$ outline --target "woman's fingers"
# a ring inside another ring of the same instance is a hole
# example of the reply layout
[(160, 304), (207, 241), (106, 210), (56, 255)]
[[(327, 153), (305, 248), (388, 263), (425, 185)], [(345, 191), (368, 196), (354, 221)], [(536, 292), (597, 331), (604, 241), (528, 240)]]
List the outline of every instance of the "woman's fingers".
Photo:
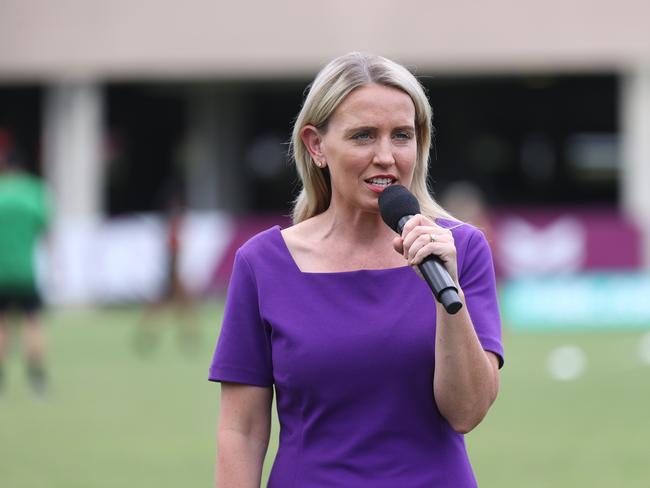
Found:
[(439, 257), (445, 262), (447, 260), (445, 251), (446, 247), (440, 243), (434, 243), (427, 244), (419, 248), (415, 254), (409, 259), (409, 265), (417, 265), (421, 263), (427, 256), (431, 255), (435, 255)]
[(408, 220), (404, 226), (402, 233), (402, 237), (404, 237), (408, 234), (415, 228), (419, 226), (434, 226), (438, 227), (434, 222), (421, 214), (417, 214), (412, 217)]
[(456, 250), (454, 240), (451, 231), (436, 224), (429, 219), (421, 215), (416, 215), (408, 221), (403, 230), (402, 236), (399, 243), (394, 240), (394, 246), (397, 251), (401, 252), (410, 265), (417, 269), (416, 266), (422, 262), (427, 256), (434, 255), (439, 257), (455, 281), (457, 273), (456, 256)]
[(454, 281), (457, 282), (457, 274), (456, 251), (453, 235), (449, 229), (440, 226), (430, 219), (419, 214), (412, 217), (405, 225), (401, 236), (393, 239), (393, 246), (396, 251), (401, 253), (410, 265), (417, 271), (417, 267), (427, 256), (436, 255), (444, 264)]
[(404, 255), (406, 259), (412, 259), (418, 252), (422, 248), (431, 244), (447, 244), (453, 246), (453, 237), (449, 230), (436, 226), (418, 226), (406, 235), (403, 240)]
[(392, 243), (394, 248), (397, 253), (402, 254), (404, 253), (403, 242), (402, 237), (398, 236), (394, 238)]

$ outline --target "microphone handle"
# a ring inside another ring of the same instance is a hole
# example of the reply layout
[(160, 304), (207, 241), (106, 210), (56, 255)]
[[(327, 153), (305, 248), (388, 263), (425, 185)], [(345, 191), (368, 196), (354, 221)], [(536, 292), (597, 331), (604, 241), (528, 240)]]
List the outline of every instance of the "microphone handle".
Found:
[[(430, 255), (425, 257), (418, 267), (425, 280), (431, 289), (435, 297), (443, 306), (448, 314), (455, 314), (461, 309), (463, 305), (458, 294), (458, 290), (456, 286), (441, 260), (437, 255)], [(399, 231), (401, 235), (405, 223), (413, 216), (409, 215), (401, 218), (398, 223)]]

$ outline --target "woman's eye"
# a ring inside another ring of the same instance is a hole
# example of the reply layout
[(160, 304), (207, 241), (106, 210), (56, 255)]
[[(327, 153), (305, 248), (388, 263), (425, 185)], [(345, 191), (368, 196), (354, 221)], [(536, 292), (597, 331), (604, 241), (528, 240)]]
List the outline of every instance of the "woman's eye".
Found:
[(396, 138), (399, 139), (407, 140), (412, 138), (412, 136), (409, 132), (405, 132), (402, 131), (398, 132), (395, 135)]

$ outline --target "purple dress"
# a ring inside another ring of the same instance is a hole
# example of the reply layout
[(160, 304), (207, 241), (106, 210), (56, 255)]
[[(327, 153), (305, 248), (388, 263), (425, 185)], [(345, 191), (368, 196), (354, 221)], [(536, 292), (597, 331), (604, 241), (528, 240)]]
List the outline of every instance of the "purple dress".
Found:
[[(299, 271), (277, 226), (255, 236), (237, 251), (226, 303), (222, 327), (208, 379), (269, 387), (275, 386), (281, 438), (268, 485), (274, 488), (429, 488), (438, 487), (461, 488), (477, 486), (466, 452), (463, 435), (456, 433), (438, 411), (433, 394), (434, 347), (437, 313), (431, 291), (410, 267), (325, 273)], [(484, 349), (496, 353), (502, 362), (501, 330), (491, 252), (482, 233), (466, 223), (453, 228), (450, 221), (439, 220), (438, 224), (452, 228), (457, 249), (459, 278), (477, 334)]]

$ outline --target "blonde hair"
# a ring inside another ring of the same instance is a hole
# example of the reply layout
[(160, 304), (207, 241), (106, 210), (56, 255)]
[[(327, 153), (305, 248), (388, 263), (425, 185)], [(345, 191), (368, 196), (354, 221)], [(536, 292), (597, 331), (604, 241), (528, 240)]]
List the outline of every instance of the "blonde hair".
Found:
[(308, 123), (322, 130), (326, 130), (328, 122), (338, 107), (353, 90), (369, 84), (377, 84), (397, 88), (409, 95), (415, 107), (415, 117), (416, 137), (418, 145), (416, 162), (410, 190), (420, 202), (421, 213), (432, 218), (442, 217), (454, 219), (430, 195), (427, 183), (429, 154), (432, 140), (432, 111), (428, 99), (422, 86), (410, 71), (401, 65), (384, 57), (358, 52), (352, 52), (332, 60), (320, 71), (310, 86), (308, 94), (294, 124), (290, 149), (291, 155), (295, 163), (303, 187), (294, 203), (292, 215), (294, 224), (324, 212), (329, 207), (331, 196), (331, 185), (328, 171), (317, 167), (300, 136), (300, 132)]

